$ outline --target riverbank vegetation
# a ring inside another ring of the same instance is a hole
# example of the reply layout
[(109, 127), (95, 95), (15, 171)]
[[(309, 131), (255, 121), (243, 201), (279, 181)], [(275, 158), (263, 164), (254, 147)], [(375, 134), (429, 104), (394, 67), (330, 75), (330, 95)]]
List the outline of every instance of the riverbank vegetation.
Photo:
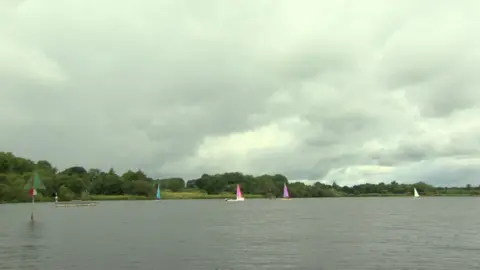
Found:
[(94, 200), (132, 200), (153, 199), (156, 191), (156, 185), (160, 183), (162, 199), (221, 199), (234, 197), (236, 185), (239, 184), (246, 198), (281, 197), (284, 183), (288, 185), (290, 196), (295, 198), (304, 197), (374, 196), (411, 196), (414, 186), (422, 196), (474, 196), (480, 194), (480, 187), (475, 187), (468, 185), (464, 187), (435, 187), (422, 182), (411, 184), (402, 184), (397, 182), (373, 184), (364, 184), (352, 186), (340, 186), (334, 183), (330, 185), (317, 182), (310, 185), (298, 182), (290, 183), (286, 177), (280, 174), (255, 176), (234, 172), (212, 175), (204, 174), (197, 179), (185, 180), (181, 178), (158, 179), (149, 177), (141, 171), (129, 171), (119, 174), (112, 169), (105, 171), (97, 169), (86, 169), (80, 166), (76, 166), (60, 171), (45, 160), (35, 162), (31, 160), (15, 156), (11, 153), (0, 152), (0, 202), (22, 202), (31, 200), (24, 188), (25, 183), (31, 178), (34, 172), (38, 173), (46, 188), (38, 191), (36, 201), (52, 201), (56, 192), (60, 200), (66, 201), (75, 199)]

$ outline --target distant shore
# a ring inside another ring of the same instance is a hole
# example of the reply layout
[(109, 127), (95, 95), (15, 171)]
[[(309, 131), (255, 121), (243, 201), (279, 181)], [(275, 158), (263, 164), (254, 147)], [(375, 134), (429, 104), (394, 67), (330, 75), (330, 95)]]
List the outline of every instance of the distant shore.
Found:
[[(236, 195), (232, 194), (220, 194), (216, 195), (198, 194), (194, 194), (178, 192), (176, 193), (163, 193), (161, 199), (164, 200), (184, 200), (207, 199), (234, 199)], [(138, 200), (153, 200), (156, 198), (152, 197), (129, 195), (93, 195), (89, 197), (89, 200), (96, 201), (103, 201)], [(360, 195), (351, 195), (331, 197), (301, 197), (297, 199), (311, 199), (334, 198), (363, 198), (386, 197), (397, 197), (408, 198), (414, 196), (410, 194), (362, 194)], [(461, 194), (425, 194), (420, 197), (476, 197), (479, 195)], [(243, 196), (247, 199), (269, 199), (268, 197), (261, 195), (254, 195), (246, 194)], [(272, 198), (275, 199), (281, 199), (280, 198)]]
[[(197, 192), (170, 192), (166, 191), (161, 194), (161, 200), (185, 200), (208, 199), (214, 199), (220, 200), (226, 199), (235, 199), (235, 194), (226, 193), (218, 194), (208, 194)], [(150, 200), (155, 200), (156, 197), (135, 195), (91, 195), (84, 198), (79, 198), (80, 200), (91, 201), (127, 201)], [(329, 197), (300, 197), (297, 199), (310, 199), (333, 198), (364, 198), (387, 197), (407, 198), (414, 196), (411, 194), (360, 194), (356, 195), (352, 195)], [(421, 194), (420, 197), (476, 197), (479, 195), (471, 194)], [(244, 194), (245, 199), (269, 199), (268, 197), (261, 195)], [(41, 197), (35, 200), (38, 203), (49, 202), (53, 202), (53, 198)], [(0, 203), (30, 203), (28, 202), (4, 201)]]
[(241, 191), (247, 199), (268, 199), (281, 196), (286, 187), (292, 198), (325, 198), (412, 197), (415, 189), (423, 197), (457, 197), (480, 196), (480, 186), (469, 184), (462, 186), (434, 186), (421, 181), (407, 184), (394, 181), (387, 183), (366, 183), (349, 186), (342, 186), (334, 182), (328, 184), (321, 181), (308, 181), (308, 184), (296, 181), (290, 181), (284, 174), (269, 174), (255, 175), (239, 172), (227, 172), (211, 174), (202, 173), (200, 177), (186, 181), (182, 177), (157, 178), (149, 176), (140, 170), (129, 170), (119, 174), (112, 167), (107, 171), (95, 168), (87, 168), (80, 166), (73, 166), (60, 171), (46, 160), (35, 161), (17, 156), (10, 152), (0, 152), (0, 163), (5, 164), (0, 169), (0, 203), (8, 203), (31, 202), (30, 192), (37, 191), (34, 202), (54, 202), (53, 194), (58, 194), (59, 201), (83, 200), (88, 201), (139, 200), (154, 200), (157, 188), (161, 188), (161, 200), (202, 199), (235, 199), (236, 186), (240, 186)]
[[(413, 197), (413, 194), (360, 194), (356, 195), (351, 195), (339, 196), (342, 197)], [(420, 194), (420, 197), (476, 197), (480, 195), (472, 194), (467, 194), (463, 193), (456, 194), (444, 193), (440, 193), (438, 194)]]

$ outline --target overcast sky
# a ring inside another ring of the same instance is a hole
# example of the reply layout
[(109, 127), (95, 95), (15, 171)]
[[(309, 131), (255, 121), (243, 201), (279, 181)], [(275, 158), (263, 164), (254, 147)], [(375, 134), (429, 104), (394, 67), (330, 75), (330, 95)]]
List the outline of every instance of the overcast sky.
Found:
[(366, 182), (395, 181), (408, 183), (422, 180), (437, 185), (480, 184), (480, 38), (479, 1), (397, 0), (330, 1), (254, 0), (233, 1), (215, 0), (190, 1), (134, 0), (6, 0), (0, 2), (0, 150), (36, 160), (47, 159), (60, 169), (75, 165), (107, 169), (113, 166), (119, 173), (129, 169), (141, 169), (155, 177), (181, 176), (190, 179), (205, 173), (236, 171), (253, 174), (282, 173), (290, 179), (333, 181), (343, 185)]

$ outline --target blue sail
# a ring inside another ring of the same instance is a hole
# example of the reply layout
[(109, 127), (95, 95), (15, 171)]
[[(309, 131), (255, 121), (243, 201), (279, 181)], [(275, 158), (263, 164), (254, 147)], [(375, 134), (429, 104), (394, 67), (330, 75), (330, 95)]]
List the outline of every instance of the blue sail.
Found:
[(160, 186), (158, 183), (157, 188), (156, 199), (159, 200), (160, 200)]

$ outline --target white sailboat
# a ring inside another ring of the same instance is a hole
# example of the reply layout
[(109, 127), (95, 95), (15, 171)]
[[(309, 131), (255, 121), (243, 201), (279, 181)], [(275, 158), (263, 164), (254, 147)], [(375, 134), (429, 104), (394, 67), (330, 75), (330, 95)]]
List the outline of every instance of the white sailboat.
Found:
[(225, 199), (226, 202), (240, 202), (245, 200), (241, 192), (239, 184), (237, 184), (236, 195), (236, 199)]
[(414, 198), (419, 198), (420, 196), (417, 191), (415, 187), (414, 189)]

